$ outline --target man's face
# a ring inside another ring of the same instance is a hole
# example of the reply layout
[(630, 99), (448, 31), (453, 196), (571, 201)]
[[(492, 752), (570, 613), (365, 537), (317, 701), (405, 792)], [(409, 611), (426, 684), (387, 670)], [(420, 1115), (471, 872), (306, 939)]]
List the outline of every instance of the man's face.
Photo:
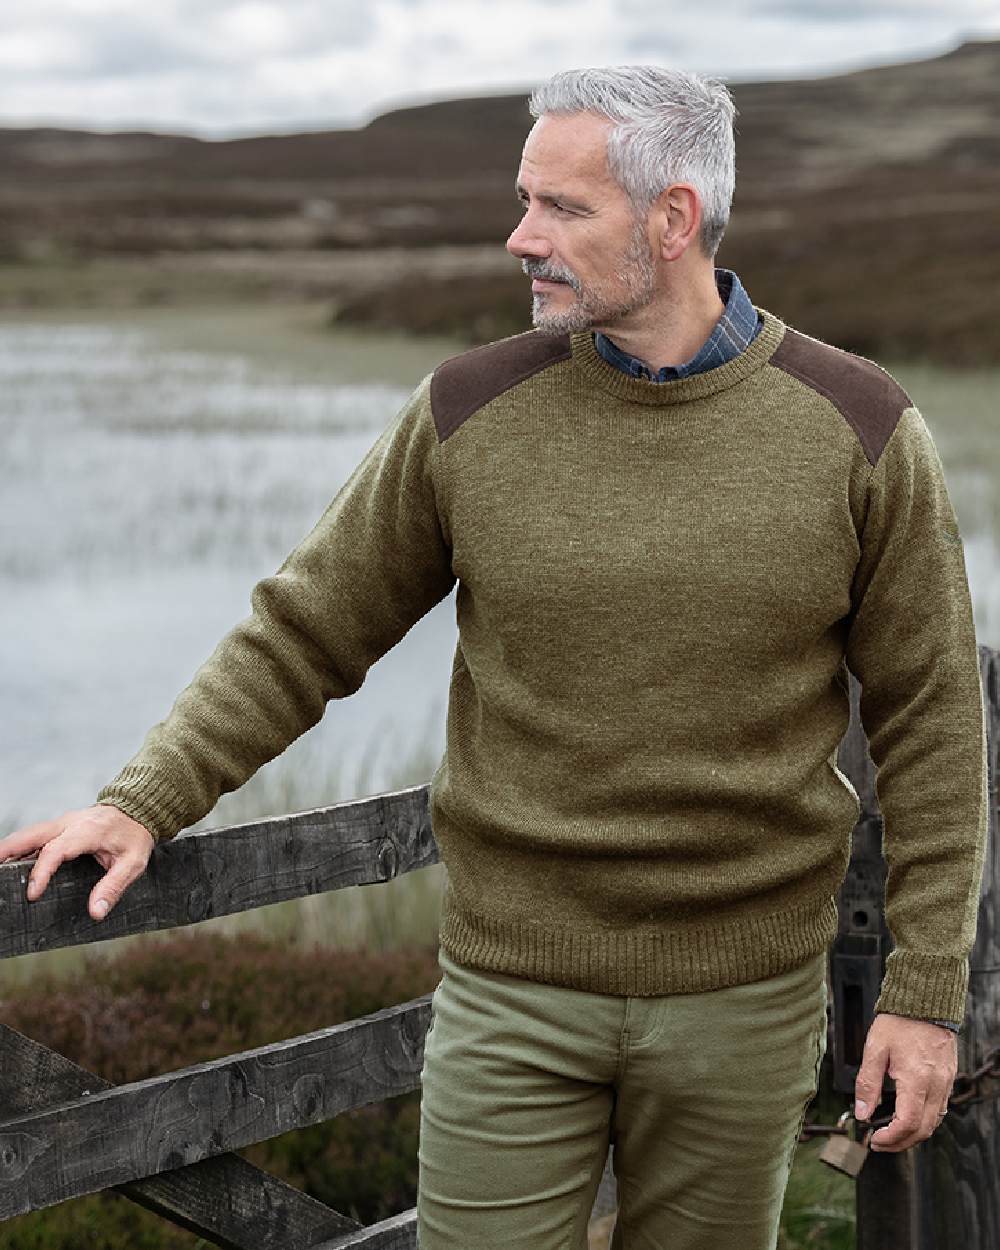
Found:
[(527, 137), (517, 178), (516, 192), (526, 212), (507, 242), (507, 249), (521, 260), (524, 272), (532, 278), (533, 324), (537, 329), (552, 333), (611, 327), (636, 310), (646, 307), (656, 294), (656, 269), (644, 221), (637, 219), (629, 199), (607, 168), (606, 141), (612, 123), (592, 113), (545, 115), (538, 120)]

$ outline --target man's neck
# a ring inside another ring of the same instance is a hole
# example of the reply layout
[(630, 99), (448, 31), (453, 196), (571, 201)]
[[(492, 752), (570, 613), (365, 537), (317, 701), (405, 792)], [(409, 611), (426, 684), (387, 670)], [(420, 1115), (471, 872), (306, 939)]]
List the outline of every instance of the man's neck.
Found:
[(666, 366), (677, 366), (691, 359), (705, 343), (725, 309), (716, 285), (714, 267), (699, 274), (699, 281), (687, 283), (663, 292), (650, 304), (617, 323), (593, 327), (609, 338), (623, 351), (639, 360), (655, 373)]

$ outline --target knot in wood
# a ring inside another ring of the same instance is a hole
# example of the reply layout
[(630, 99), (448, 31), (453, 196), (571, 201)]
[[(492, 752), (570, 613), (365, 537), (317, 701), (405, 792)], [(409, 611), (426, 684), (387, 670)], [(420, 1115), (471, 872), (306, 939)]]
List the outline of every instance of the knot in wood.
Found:
[(398, 852), (395, 845), (390, 839), (386, 838), (380, 843), (377, 853), (377, 869), (380, 879), (384, 881), (392, 879), (397, 875), (399, 863)]
[(426, 1034), (430, 1023), (431, 1013), (430, 1003), (426, 1003), (420, 1012), (412, 1012), (403, 1017), (401, 1021), (398, 1036), (403, 1054), (411, 1061), (422, 1061), (423, 1052)]
[(50, 1144), (22, 1131), (0, 1135), (0, 1182), (9, 1183), (18, 1180), (25, 1172), (33, 1160)]
[(428, 820), (421, 820), (418, 824), (417, 829), (416, 842), (418, 847), (421, 852), (425, 852), (431, 844), (431, 829)]
[(209, 918), (211, 913), (210, 900), (210, 893), (208, 887), (202, 883), (197, 883), (189, 893), (187, 901), (188, 922), (196, 922)]
[(306, 1122), (312, 1123), (323, 1110), (326, 1085), (321, 1074), (310, 1073), (297, 1078), (292, 1090), (292, 1101), (297, 1114)]

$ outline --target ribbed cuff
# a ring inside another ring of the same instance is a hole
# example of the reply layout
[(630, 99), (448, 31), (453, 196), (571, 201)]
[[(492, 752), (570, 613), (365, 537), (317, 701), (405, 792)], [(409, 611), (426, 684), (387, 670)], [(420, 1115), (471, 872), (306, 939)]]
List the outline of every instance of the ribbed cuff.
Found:
[(169, 840), (190, 822), (185, 814), (183, 801), (169, 785), (146, 769), (127, 765), (114, 780), (100, 790), (95, 801), (99, 805), (112, 805), (147, 828), (157, 843)]
[(875, 1006), (876, 1011), (927, 1020), (943, 1020), (952, 1022), (960, 1028), (965, 1016), (968, 981), (968, 959), (896, 949), (889, 954), (880, 994)]

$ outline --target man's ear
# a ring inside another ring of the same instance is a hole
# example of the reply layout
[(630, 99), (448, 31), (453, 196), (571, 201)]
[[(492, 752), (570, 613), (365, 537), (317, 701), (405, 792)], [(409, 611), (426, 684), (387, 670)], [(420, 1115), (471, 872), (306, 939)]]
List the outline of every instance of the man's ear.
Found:
[(652, 218), (655, 223), (654, 252), (662, 259), (672, 261), (678, 259), (691, 245), (697, 245), (702, 216), (701, 198), (694, 186), (688, 183), (678, 182), (667, 187), (656, 200), (652, 209)]

